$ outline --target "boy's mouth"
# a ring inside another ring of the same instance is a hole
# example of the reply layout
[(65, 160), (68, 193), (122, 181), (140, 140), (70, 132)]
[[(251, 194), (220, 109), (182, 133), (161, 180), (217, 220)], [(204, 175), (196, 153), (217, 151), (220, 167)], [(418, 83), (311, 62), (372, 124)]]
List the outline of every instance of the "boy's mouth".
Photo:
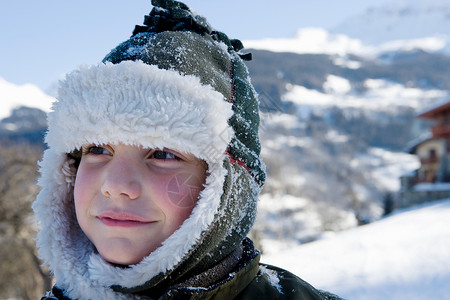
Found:
[(98, 215), (97, 218), (104, 224), (108, 226), (116, 226), (127, 227), (140, 226), (150, 224), (156, 221), (151, 221), (144, 218), (138, 215), (132, 213), (126, 212), (115, 212), (109, 211), (111, 212), (105, 212)]

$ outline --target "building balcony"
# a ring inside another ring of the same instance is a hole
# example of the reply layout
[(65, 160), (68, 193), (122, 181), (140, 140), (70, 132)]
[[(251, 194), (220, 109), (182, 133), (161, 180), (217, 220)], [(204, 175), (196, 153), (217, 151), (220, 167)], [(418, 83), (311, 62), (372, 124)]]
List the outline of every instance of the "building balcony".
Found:
[(431, 129), (433, 137), (438, 138), (450, 138), (450, 124), (445, 124), (441, 125), (437, 125), (432, 127)]

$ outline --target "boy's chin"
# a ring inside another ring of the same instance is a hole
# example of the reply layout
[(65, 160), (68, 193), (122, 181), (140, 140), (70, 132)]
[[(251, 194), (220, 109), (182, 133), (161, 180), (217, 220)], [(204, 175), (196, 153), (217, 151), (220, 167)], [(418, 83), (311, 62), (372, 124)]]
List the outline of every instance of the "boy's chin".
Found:
[(128, 266), (137, 264), (142, 261), (142, 259), (146, 256), (138, 257), (120, 257), (104, 255), (100, 254), (104, 260), (111, 264), (115, 266), (122, 267), (128, 267)]
[(113, 247), (107, 247), (107, 249), (101, 249), (98, 252), (103, 259), (112, 265), (126, 267), (132, 265), (140, 263), (143, 259), (151, 253), (151, 251), (135, 252), (134, 249), (119, 249), (119, 247), (111, 248)]

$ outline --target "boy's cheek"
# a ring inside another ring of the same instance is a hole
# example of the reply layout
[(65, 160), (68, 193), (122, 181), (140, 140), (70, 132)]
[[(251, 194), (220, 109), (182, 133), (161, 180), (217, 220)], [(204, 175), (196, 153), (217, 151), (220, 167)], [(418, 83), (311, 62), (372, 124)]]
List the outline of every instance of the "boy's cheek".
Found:
[(84, 208), (88, 206), (88, 199), (83, 193), (83, 189), (77, 188), (75, 188), (74, 191), (74, 201), (75, 209), (77, 217), (78, 217), (80, 213)]
[(78, 189), (79, 191), (86, 190), (91, 190), (95, 188), (99, 188), (99, 179), (101, 174), (93, 168), (86, 167), (83, 163), (81, 163), (77, 171), (77, 172), (75, 179), (75, 183), (74, 185), (75, 193)]
[(90, 192), (91, 194), (93, 181), (88, 178), (84, 176), (79, 176), (77, 175), (74, 186), (74, 195), (75, 207), (85, 205), (89, 202), (89, 200), (88, 196)]
[(205, 181), (194, 173), (182, 172), (173, 176), (166, 184), (167, 190), (166, 189), (167, 198), (171, 205), (176, 209), (184, 210), (185, 209), (192, 209), (196, 205), (198, 198), (199, 194), (203, 188), (203, 182)]

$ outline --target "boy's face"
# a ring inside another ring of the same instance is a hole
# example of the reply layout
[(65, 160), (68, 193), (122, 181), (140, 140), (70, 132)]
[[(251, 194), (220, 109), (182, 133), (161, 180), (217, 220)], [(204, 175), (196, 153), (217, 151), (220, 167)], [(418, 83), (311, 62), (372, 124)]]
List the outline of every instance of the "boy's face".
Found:
[(91, 240), (102, 257), (109, 262), (124, 265), (136, 264), (153, 251), (166, 239), (181, 226), (184, 220), (189, 217), (205, 181), (206, 173), (206, 163), (189, 154), (180, 153), (170, 150), (145, 149), (140, 147), (120, 144), (99, 146), (91, 145), (83, 146), (83, 153), (77, 173), (74, 191), (75, 206), (78, 223), (87, 236)]

